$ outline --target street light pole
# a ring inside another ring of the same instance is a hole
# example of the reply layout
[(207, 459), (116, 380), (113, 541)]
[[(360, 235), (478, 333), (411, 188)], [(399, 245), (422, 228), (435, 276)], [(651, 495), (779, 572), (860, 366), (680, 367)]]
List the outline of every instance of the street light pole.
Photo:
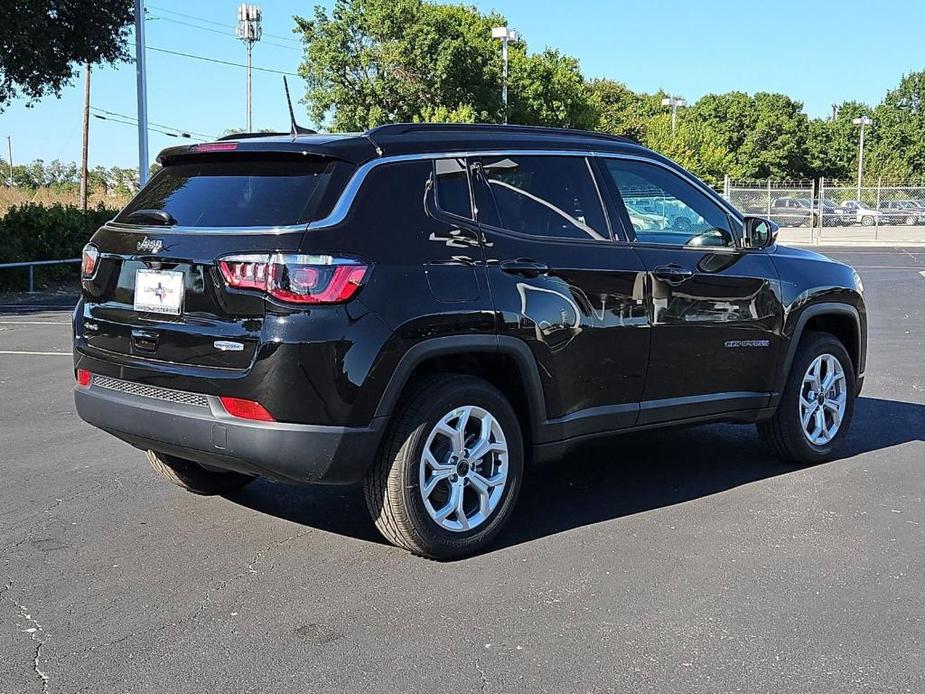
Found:
[(13, 171), (13, 159), (12, 154), (11, 135), (8, 134), (7, 138), (8, 144), (8, 153), (9, 175), (9, 185), (11, 189), (14, 186)]
[(251, 133), (253, 129), (252, 118), (252, 52), (254, 44), (262, 38), (262, 9), (257, 5), (242, 3), (237, 10), (238, 22), (236, 28), (236, 36), (245, 44), (247, 69), (246, 84), (246, 131)]
[(670, 107), (672, 116), (671, 127), (672, 139), (675, 136), (677, 120), (677, 109), (686, 105), (686, 101), (680, 97), (675, 96), (673, 97), (667, 97), (662, 99), (661, 104), (664, 106)]
[(867, 116), (852, 119), (852, 123), (860, 126), (859, 155), (857, 185), (857, 203), (861, 204), (861, 195), (863, 172), (864, 142), (865, 138), (865, 127), (873, 124), (873, 120)]
[(508, 124), (508, 67), (509, 61), (508, 50), (509, 42), (518, 40), (517, 32), (506, 27), (494, 27), (492, 30), (492, 37), (501, 40), (502, 50), (502, 88), (503, 120), (504, 124)]
[(135, 24), (136, 72), (136, 83), (138, 119), (139, 176), (139, 185), (143, 186), (148, 180), (148, 135), (146, 83), (145, 46), (145, 24), (143, 0), (134, 0)]

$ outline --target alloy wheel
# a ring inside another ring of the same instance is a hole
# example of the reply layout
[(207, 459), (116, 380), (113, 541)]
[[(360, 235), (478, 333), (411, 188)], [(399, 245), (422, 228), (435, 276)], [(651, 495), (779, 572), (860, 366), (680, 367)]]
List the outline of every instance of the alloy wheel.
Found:
[(508, 475), (508, 445), (500, 423), (490, 412), (478, 406), (463, 406), (454, 409), (442, 417), (428, 434), (422, 453), (419, 468), (419, 487), (424, 506), (430, 516), (441, 528), (452, 532), (465, 532), (478, 527), (488, 519), (503, 497)]
[(812, 361), (803, 378), (800, 394), (800, 405), (799, 409), (802, 433), (812, 445), (823, 446), (832, 441), (837, 434), (845, 413), (847, 401), (846, 379), (844, 370), (838, 359), (830, 354), (821, 354)]

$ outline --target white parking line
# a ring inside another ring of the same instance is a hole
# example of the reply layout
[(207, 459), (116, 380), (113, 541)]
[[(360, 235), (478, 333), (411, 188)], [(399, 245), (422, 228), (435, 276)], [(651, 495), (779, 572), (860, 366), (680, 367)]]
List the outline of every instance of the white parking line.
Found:
[(72, 352), (53, 352), (31, 351), (0, 350), (0, 355), (26, 355), (49, 356), (72, 356)]
[(925, 271), (920, 271), (919, 273), (925, 280)]
[(71, 324), (68, 322), (52, 321), (0, 321), (0, 324), (5, 325), (61, 325), (68, 326)]

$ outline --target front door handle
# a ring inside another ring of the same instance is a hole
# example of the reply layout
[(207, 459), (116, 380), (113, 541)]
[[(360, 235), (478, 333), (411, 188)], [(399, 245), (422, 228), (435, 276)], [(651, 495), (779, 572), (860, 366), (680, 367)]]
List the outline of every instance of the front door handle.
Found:
[(518, 259), (500, 262), (500, 267), (502, 271), (508, 274), (517, 275), (529, 278), (534, 278), (543, 275), (548, 274), (550, 268), (545, 264), (527, 259)]
[(693, 276), (694, 272), (674, 263), (660, 266), (655, 268), (654, 273), (655, 277), (660, 280), (672, 284), (680, 284)]

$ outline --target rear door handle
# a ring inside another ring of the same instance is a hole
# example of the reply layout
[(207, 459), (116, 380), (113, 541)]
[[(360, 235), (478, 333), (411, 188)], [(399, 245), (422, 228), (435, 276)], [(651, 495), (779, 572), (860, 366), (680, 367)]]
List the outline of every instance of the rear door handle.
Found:
[(659, 266), (655, 268), (654, 273), (655, 277), (670, 284), (678, 284), (692, 277), (694, 273), (690, 270), (683, 267), (677, 264), (671, 263), (671, 264)]
[(548, 266), (542, 263), (526, 259), (518, 259), (500, 262), (500, 267), (502, 271), (508, 274), (517, 275), (530, 278), (539, 277), (537, 276), (548, 274), (549, 270)]

